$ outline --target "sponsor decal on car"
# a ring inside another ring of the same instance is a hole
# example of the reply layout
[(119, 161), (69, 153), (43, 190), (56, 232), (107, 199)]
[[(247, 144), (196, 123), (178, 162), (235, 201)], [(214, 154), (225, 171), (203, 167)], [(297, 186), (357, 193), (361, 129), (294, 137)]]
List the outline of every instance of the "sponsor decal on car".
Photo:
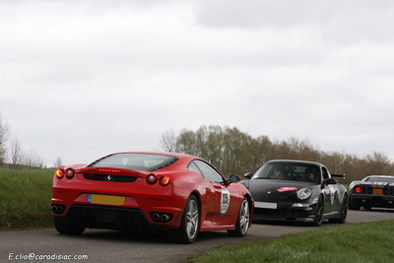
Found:
[(335, 198), (336, 192), (335, 188), (331, 185), (329, 185), (330, 198), (330, 202), (331, 206), (333, 205)]
[(230, 203), (230, 194), (228, 190), (228, 189), (222, 186), (221, 188), (222, 192), (221, 195), (220, 212), (221, 215), (225, 215), (227, 213)]
[(278, 189), (275, 189), (279, 192), (294, 191), (298, 190), (298, 188), (296, 187), (282, 187)]

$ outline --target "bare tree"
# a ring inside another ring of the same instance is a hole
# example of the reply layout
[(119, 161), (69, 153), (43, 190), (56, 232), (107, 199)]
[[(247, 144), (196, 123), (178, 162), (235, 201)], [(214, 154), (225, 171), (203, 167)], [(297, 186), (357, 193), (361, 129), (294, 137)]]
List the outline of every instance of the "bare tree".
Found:
[(23, 165), (30, 168), (42, 168), (44, 167), (43, 162), (43, 160), (38, 154), (31, 150), (28, 155), (24, 155), (22, 162), (22, 166)]
[(9, 135), (9, 124), (2, 120), (1, 113), (0, 115), (0, 166), (2, 166), (4, 165), (7, 158), (7, 152), (6, 143), (8, 139)]
[(54, 168), (61, 168), (63, 166), (62, 161), (60, 157), (58, 157), (54, 164)]
[(196, 136), (194, 132), (190, 130), (186, 129), (182, 129), (176, 140), (176, 152), (178, 152), (188, 154), (198, 156), (198, 152), (196, 144)]
[(10, 151), (11, 157), (11, 163), (14, 168), (16, 168), (20, 165), (22, 164), (23, 158), (23, 152), (21, 146), (21, 145), (18, 140), (19, 139), (13, 138), (11, 142), (11, 147)]
[(377, 152), (375, 152), (371, 155), (367, 155), (366, 158), (370, 172), (368, 173), (373, 174), (377, 174), (382, 175), (391, 173), (391, 168), (393, 164), (385, 154)]
[(159, 145), (164, 151), (169, 152), (174, 152), (176, 148), (176, 136), (174, 131), (172, 130), (168, 131), (166, 131), (166, 132), (162, 134), (161, 139), (159, 143)]

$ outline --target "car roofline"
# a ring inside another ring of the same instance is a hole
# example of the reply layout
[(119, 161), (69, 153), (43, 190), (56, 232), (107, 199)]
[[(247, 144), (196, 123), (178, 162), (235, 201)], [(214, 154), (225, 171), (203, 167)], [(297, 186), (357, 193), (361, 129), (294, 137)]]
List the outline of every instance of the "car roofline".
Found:
[(312, 161), (303, 160), (289, 159), (276, 159), (268, 161), (265, 163), (283, 162), (292, 163), (299, 163), (315, 165), (320, 166), (324, 166), (324, 167), (326, 166), (321, 163)]

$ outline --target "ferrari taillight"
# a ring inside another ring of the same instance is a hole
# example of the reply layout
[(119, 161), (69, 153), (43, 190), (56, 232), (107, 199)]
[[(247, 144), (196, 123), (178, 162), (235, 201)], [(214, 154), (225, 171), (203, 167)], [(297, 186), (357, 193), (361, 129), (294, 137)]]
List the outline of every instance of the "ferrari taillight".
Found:
[(66, 171), (66, 177), (71, 179), (72, 178), (74, 177), (75, 172), (72, 168), (68, 168)]
[(156, 174), (151, 173), (146, 177), (146, 181), (151, 184), (155, 184), (157, 180), (158, 181), (159, 181), (161, 185), (166, 186), (170, 183), (171, 179), (170, 180), (170, 176), (166, 175), (161, 175), (157, 176)]
[(149, 174), (146, 178), (147, 182), (151, 184), (154, 184), (157, 180), (157, 176), (154, 174)]
[(65, 171), (64, 173), (64, 169), (60, 168), (56, 170), (55, 174), (58, 179), (59, 179), (63, 178)]
[(169, 184), (171, 180), (169, 179), (171, 178), (167, 175), (162, 175), (164, 176), (161, 176), (159, 180), (162, 185), (165, 186)]
[(362, 191), (361, 187), (356, 187), (355, 190), (356, 193), (361, 193)]

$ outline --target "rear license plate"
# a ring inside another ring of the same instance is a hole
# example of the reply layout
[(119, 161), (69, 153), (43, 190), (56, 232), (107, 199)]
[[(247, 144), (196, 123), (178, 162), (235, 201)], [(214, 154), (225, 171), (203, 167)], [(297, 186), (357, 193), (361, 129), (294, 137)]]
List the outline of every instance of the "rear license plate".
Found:
[(379, 189), (375, 188), (373, 190), (373, 194), (383, 194), (383, 189)]
[(88, 202), (93, 204), (110, 205), (114, 205), (119, 206), (124, 205), (125, 201), (125, 197), (123, 196), (102, 195), (97, 194), (89, 194), (88, 197)]

